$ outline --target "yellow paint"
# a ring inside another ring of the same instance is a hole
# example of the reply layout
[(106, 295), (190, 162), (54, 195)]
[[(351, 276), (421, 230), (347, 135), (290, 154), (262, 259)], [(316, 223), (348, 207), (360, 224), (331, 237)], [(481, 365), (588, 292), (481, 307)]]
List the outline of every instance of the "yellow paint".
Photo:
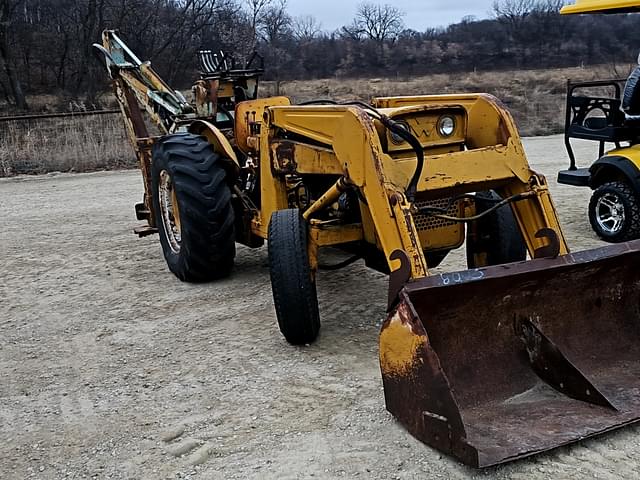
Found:
[(227, 97), (231, 97), (234, 95), (233, 88), (233, 84), (230, 82), (223, 82), (218, 85), (217, 93), (218, 97), (224, 98)]
[(296, 171), (300, 174), (311, 174), (344, 175), (346, 171), (345, 167), (340, 163), (332, 149), (315, 146), (310, 146), (301, 142), (287, 140), (273, 142), (271, 145), (272, 154), (274, 158), (273, 167), (274, 169), (283, 173), (287, 173), (289, 167), (290, 159), (286, 158), (278, 158), (278, 150), (284, 146), (294, 152), (295, 158), (292, 159), (295, 164)]
[(193, 122), (189, 125), (189, 132), (195, 134), (204, 135), (217, 153), (221, 154), (230, 159), (237, 165), (239, 165), (237, 157), (230, 143), (224, 135), (219, 129), (209, 122), (201, 120)]
[(248, 154), (252, 151), (256, 151), (259, 144), (255, 145), (248, 141), (250, 134), (249, 127), (251, 123), (255, 123), (262, 124), (265, 110), (269, 107), (290, 105), (290, 100), (286, 97), (271, 97), (266, 99), (260, 99), (241, 102), (236, 105), (235, 114), (235, 122), (234, 131), (237, 147), (243, 152)]
[(328, 246), (344, 244), (344, 243), (360, 241), (363, 239), (363, 230), (361, 224), (333, 225), (327, 225), (320, 221), (312, 220), (309, 231), (310, 239), (318, 246)]
[[(340, 175), (357, 188), (366, 202), (361, 202), (363, 238), (383, 252), (387, 260), (396, 249), (405, 251), (411, 263), (411, 278), (421, 278), (429, 274), (424, 252), (433, 249), (456, 249), (462, 244), (463, 228), (417, 232), (411, 204), (406, 197), (405, 190), (416, 168), (415, 154), (396, 150), (391, 155), (387, 131), (379, 128), (381, 123), (363, 109), (347, 105), (329, 105), (297, 106), (267, 106), (260, 134), (260, 160), (262, 195), (261, 222), (255, 225), (257, 235), (266, 236), (266, 226), (273, 211), (290, 207), (286, 193), (286, 179), (292, 167), (299, 173), (322, 175)], [(486, 94), (424, 96), (376, 98), (372, 102), (382, 115), (405, 120), (414, 128), (422, 121), (429, 129), (440, 115), (454, 111), (459, 122), (449, 150), (440, 137), (420, 136), (425, 152), (425, 164), (418, 182), (418, 198), (447, 198), (461, 193), (496, 189), (504, 196), (528, 192), (534, 193), (526, 200), (514, 204), (515, 215), (531, 254), (546, 241), (534, 237), (540, 228), (551, 228), (558, 233), (562, 255), (568, 251), (544, 178), (530, 168), (515, 123), (507, 110), (496, 98)], [(331, 244), (346, 243), (352, 239), (351, 231), (339, 223), (331, 233)], [(388, 260), (389, 268), (392, 272), (399, 267), (399, 262)], [(282, 132), (296, 133), (294, 142), (282, 136)], [(463, 139), (465, 149), (459, 148)]]
[(559, 13), (564, 14), (597, 13), (631, 13), (640, 11), (640, 1), (636, 0), (577, 0), (574, 4), (564, 6)]
[(607, 152), (606, 156), (620, 156), (626, 158), (636, 166), (640, 171), (640, 145), (632, 145), (634, 146), (620, 148), (611, 150)]
[(393, 315), (387, 325), (383, 329), (380, 335), (380, 356), (381, 368), (384, 374), (395, 376), (405, 376), (410, 373), (418, 358), (419, 351), (427, 342), (426, 336), (415, 334), (412, 329), (411, 324), (407, 322), (403, 322), (399, 308)]

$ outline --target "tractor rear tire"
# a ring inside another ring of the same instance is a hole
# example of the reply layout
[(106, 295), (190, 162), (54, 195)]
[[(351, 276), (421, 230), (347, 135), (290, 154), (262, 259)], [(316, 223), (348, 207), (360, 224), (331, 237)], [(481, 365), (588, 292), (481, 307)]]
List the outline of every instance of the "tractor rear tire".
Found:
[(308, 230), (307, 223), (298, 209), (287, 209), (274, 212), (271, 217), (268, 233), (268, 252), (270, 273), (275, 310), (280, 330), (287, 341), (294, 345), (302, 345), (311, 343), (317, 338), (320, 328), (320, 320), (315, 279), (311, 271), (308, 253)]
[(613, 243), (617, 243), (640, 238), (640, 204), (637, 194), (627, 183), (617, 181), (602, 184), (594, 192), (589, 203), (588, 213), (591, 226), (596, 233), (602, 240)]
[[(467, 235), (467, 260), (468, 268), (474, 268), (496, 265), (526, 260), (527, 249), (516, 220), (509, 205), (504, 205), (486, 216), (476, 220), (476, 226), (468, 226), (475, 229), (475, 235)], [(495, 191), (477, 192), (475, 196), (476, 214), (483, 213), (502, 199)], [(485, 261), (481, 263), (476, 261), (474, 254), (479, 252), (486, 253)]]
[(164, 255), (169, 268), (180, 280), (188, 282), (204, 282), (228, 276), (232, 269), (235, 255), (234, 214), (231, 202), (231, 193), (225, 179), (226, 174), (219, 157), (205, 137), (185, 133), (167, 135), (156, 142), (152, 152), (152, 187), (155, 216)]

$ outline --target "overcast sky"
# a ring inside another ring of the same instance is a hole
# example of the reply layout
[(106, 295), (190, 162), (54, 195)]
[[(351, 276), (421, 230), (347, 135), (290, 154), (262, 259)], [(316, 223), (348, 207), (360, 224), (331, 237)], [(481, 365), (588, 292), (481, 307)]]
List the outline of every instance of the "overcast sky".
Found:
[[(390, 4), (394, 5), (405, 13), (404, 20), (406, 26), (417, 31), (422, 31), (430, 27), (444, 26), (458, 22), (465, 16), (471, 15), (481, 18), (488, 18), (493, 0), (378, 0), (370, 3)], [(323, 30), (332, 31), (351, 22), (355, 15), (357, 5), (363, 0), (288, 0), (289, 11), (291, 15), (296, 16), (311, 14), (322, 23)]]

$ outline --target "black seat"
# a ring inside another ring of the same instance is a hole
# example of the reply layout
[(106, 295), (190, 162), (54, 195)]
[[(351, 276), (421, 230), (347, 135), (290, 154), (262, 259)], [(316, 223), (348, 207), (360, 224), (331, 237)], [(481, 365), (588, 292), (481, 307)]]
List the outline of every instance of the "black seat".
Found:
[(614, 98), (576, 96), (572, 95), (567, 97), (569, 117), (565, 133), (567, 137), (616, 143), (629, 140), (635, 137), (635, 132), (626, 123), (625, 115), (621, 110), (621, 100)]
[(608, 126), (607, 117), (588, 117), (583, 123), (584, 127), (588, 129), (594, 130), (598, 130), (606, 128)]

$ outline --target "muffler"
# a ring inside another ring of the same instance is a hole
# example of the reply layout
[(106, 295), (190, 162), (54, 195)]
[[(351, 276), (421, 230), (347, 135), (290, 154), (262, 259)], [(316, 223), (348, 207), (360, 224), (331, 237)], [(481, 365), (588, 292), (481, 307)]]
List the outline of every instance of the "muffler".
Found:
[(400, 291), (398, 301), (383, 326), (380, 337), (380, 358), (387, 409), (418, 439), (475, 467), (485, 467), (528, 456), (614, 429), (640, 420), (640, 240), (548, 259), (542, 259), (431, 276), (410, 282)]

